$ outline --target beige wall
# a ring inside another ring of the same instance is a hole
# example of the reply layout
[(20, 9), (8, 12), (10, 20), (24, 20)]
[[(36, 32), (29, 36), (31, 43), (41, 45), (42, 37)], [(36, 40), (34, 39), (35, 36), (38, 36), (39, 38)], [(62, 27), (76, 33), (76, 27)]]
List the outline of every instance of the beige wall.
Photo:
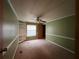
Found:
[(27, 26), (26, 28), (26, 23), (22, 22), (19, 21), (19, 40), (22, 41), (26, 40), (26, 30)]
[(36, 36), (27, 37), (27, 25), (32, 25), (30, 24), (36, 25), (36, 23), (26, 22), (19, 21), (19, 32), (20, 38), (19, 36), (20, 42), (27, 40), (31, 40), (36, 39)]
[[(42, 39), (45, 39), (45, 25), (40, 23), (38, 25), (37, 23), (25, 22), (19, 21), (19, 38), (20, 42), (27, 40)], [(37, 29), (36, 32), (36, 36), (27, 37), (27, 25), (36, 25)]]

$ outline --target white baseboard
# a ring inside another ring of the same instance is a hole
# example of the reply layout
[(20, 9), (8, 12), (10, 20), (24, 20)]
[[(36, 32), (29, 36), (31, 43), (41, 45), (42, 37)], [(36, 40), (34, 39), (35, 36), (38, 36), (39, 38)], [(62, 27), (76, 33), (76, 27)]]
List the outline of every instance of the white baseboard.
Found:
[(14, 59), (16, 52), (18, 48), (18, 43), (17, 45), (13, 55), (12, 59)]

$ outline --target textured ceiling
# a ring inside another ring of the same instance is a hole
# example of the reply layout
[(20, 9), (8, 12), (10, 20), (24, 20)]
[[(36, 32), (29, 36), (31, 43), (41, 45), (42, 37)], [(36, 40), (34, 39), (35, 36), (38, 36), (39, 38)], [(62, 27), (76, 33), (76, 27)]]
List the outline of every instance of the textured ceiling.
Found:
[(17, 15), (18, 20), (25, 21), (35, 21), (36, 17), (41, 16), (40, 19), (45, 20), (43, 21), (48, 21), (53, 20), (60, 17), (71, 15), (75, 13), (75, 7), (74, 2), (75, 4), (74, 0), (10, 0), (11, 3)]

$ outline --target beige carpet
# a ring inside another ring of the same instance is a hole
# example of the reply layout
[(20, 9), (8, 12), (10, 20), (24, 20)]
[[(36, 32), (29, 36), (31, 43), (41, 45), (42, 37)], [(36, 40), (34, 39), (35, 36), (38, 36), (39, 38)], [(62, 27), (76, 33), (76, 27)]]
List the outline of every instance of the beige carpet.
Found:
[(29, 40), (31, 41), (26, 41), (18, 45), (20, 46), (18, 48), (14, 59), (74, 59), (74, 54), (71, 53), (65, 50), (64, 49), (57, 46), (45, 40)]

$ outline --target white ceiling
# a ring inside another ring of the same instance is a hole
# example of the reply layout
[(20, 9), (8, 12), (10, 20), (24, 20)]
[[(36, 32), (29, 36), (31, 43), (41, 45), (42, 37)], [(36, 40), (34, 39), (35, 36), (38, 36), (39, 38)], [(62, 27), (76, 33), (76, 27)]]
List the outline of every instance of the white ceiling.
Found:
[(70, 15), (75, 14), (75, 1), (73, 0), (10, 0), (11, 3), (13, 7), (13, 10), (16, 12), (18, 20), (25, 21), (25, 22), (28, 21), (37, 21), (35, 19), (37, 18), (35, 17), (42, 16), (39, 18), (45, 21), (50, 21), (60, 17), (66, 16)]

